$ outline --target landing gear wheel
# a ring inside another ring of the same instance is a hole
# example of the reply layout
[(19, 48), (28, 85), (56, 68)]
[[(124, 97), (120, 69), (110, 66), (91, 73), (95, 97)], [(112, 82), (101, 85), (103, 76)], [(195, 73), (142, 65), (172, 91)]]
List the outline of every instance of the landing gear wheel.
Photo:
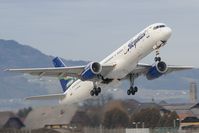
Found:
[(155, 62), (159, 61), (160, 62), (161, 61), (161, 57), (156, 57), (154, 58)]
[(155, 57), (154, 60), (156, 63), (158, 61), (157, 57)]
[(95, 90), (99, 93), (101, 93), (101, 88), (99, 87)]
[(96, 88), (94, 88), (90, 91), (90, 95), (93, 96), (95, 95), (96, 96), (100, 95), (98, 94), (101, 93), (101, 88), (99, 87)]
[(90, 95), (93, 96), (95, 95), (96, 96), (100, 95), (98, 94), (101, 93), (101, 88), (97, 86), (97, 82), (93, 82), (93, 88), (90, 92)]
[(134, 90), (133, 86), (132, 88), (131, 86), (129, 90), (131, 91), (129, 92), (131, 92), (135, 91)]
[(91, 96), (94, 96), (95, 93), (94, 90), (91, 90), (90, 93)]
[(135, 86), (134, 89), (135, 92), (139, 91), (138, 90), (137, 86)]
[(157, 57), (157, 59), (160, 63), (161, 60), (161, 57)]
[(95, 92), (95, 96), (98, 96), (99, 93), (96, 91)]
[(155, 62), (159, 61), (160, 62), (161, 61), (161, 57), (156, 57), (154, 58)]
[(155, 49), (156, 54), (154, 59), (156, 63), (157, 61), (160, 62), (161, 61), (161, 57), (159, 57), (160, 53), (159, 48)]
[(130, 95), (131, 93), (131, 91), (129, 90), (127, 90), (127, 95)]
[[(136, 74), (132, 74), (128, 76), (131, 76), (129, 77), (130, 81), (130, 87), (127, 91), (127, 95), (132, 95), (130, 94), (134, 95), (135, 95), (135, 94), (138, 90), (137, 86), (134, 87), (134, 79), (136, 78)], [(156, 58), (155, 57), (155, 59), (156, 59)], [(138, 75), (137, 76), (138, 78)]]
[(138, 90), (137, 86), (133, 87), (131, 86), (127, 91), (127, 95), (132, 95), (130, 94), (135, 95), (136, 92), (138, 92)]

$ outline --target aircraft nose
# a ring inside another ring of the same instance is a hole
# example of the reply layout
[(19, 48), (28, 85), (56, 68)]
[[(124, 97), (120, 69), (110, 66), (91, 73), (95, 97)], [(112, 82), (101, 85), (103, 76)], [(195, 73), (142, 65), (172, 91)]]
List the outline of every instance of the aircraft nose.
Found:
[(172, 32), (171, 28), (167, 27), (166, 26), (164, 36), (165, 40), (168, 40), (170, 37), (172, 33)]

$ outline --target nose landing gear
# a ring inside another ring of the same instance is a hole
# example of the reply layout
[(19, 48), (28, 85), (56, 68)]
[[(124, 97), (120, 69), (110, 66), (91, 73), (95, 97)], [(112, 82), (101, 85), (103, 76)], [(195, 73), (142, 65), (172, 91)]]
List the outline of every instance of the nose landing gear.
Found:
[(161, 57), (160, 56), (159, 57), (160, 53), (158, 48), (156, 51), (156, 57), (154, 59), (155, 62), (160, 62), (161, 61)]

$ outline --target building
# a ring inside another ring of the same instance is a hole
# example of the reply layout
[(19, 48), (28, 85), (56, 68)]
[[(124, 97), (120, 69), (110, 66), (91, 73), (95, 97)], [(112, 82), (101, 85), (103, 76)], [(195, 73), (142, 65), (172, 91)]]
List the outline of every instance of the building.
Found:
[(23, 127), (25, 127), (25, 126), (21, 120), (13, 113), (8, 111), (3, 111), (5, 112), (0, 112), (0, 128), (14, 128), (19, 129)]
[(53, 106), (41, 107), (35, 108), (29, 113), (24, 122), (26, 126), (26, 128), (31, 129), (36, 129), (45, 127), (49, 125), (62, 125), (69, 124), (71, 120), (77, 109), (77, 107), (76, 106), (68, 105), (55, 105), (57, 106)]
[(190, 128), (199, 129), (199, 103), (196, 104), (192, 103), (185, 103), (181, 104), (169, 104), (163, 105), (164, 108), (168, 110), (174, 111), (178, 114), (180, 122), (180, 128), (183, 129), (188, 129)]
[(190, 99), (191, 103), (196, 103), (197, 101), (197, 87), (196, 82), (191, 82), (190, 85)]

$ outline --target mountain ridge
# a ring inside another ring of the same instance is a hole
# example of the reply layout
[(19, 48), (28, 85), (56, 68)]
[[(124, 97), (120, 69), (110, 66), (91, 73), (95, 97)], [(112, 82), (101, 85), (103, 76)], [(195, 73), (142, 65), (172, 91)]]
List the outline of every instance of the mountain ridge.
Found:
[[(14, 105), (11, 101), (10, 105), (7, 104), (9, 103), (4, 101), (10, 101), (10, 99), (23, 99), (26, 97), (34, 95), (41, 95), (51, 93), (56, 93), (61, 92), (60, 84), (56, 78), (45, 78), (39, 79), (39, 78), (28, 75), (20, 74), (16, 73), (12, 73), (4, 71), (6, 69), (11, 68), (15, 68), (42, 67), (53, 67), (52, 62), (53, 56), (46, 55), (40, 51), (27, 45), (23, 45), (13, 40), (8, 40), (0, 39), (0, 93), (0, 108), (3, 108), (7, 106), (22, 106), (20, 105), (24, 102), (19, 100), (21, 103)], [(87, 64), (87, 61), (78, 60), (80, 61), (67, 60), (63, 60), (67, 66), (78, 65), (82, 65)]]

